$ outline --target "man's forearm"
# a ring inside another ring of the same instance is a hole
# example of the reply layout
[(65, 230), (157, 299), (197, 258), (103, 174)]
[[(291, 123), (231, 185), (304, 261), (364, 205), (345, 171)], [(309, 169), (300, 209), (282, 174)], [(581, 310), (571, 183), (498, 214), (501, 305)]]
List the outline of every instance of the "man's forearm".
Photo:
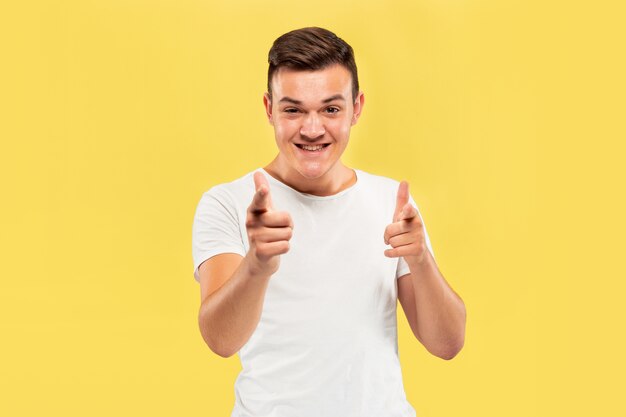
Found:
[(414, 289), (417, 314), (417, 332), (426, 348), (433, 354), (446, 359), (451, 359), (460, 351), (464, 343), (465, 334), (466, 312), (464, 303), (447, 283), (441, 274), (429, 250), (427, 250), (421, 263), (417, 262), (409, 256), (405, 257), (410, 270)]
[(200, 308), (198, 318), (200, 331), (205, 341), (212, 351), (221, 356), (226, 357), (232, 356), (247, 342), (257, 326), (260, 319), (267, 286), (271, 276), (262, 276), (256, 275), (250, 270), (248, 261), (245, 256), (232, 276), (217, 290), (205, 299)]

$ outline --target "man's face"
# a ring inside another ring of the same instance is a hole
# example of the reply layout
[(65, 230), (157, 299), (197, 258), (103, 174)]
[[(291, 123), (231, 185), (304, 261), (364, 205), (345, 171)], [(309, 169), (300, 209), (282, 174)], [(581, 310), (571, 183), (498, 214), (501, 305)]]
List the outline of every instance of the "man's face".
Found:
[(279, 150), (278, 165), (285, 176), (293, 176), (297, 173), (308, 179), (318, 178), (330, 171), (330, 175), (337, 171), (332, 170), (347, 146), (351, 127), (359, 118), (364, 99), (361, 92), (354, 103), (352, 99), (352, 82), (350, 73), (343, 65), (333, 65), (318, 71), (299, 71), (281, 67), (274, 75), (272, 81), (272, 101), (266, 92), (264, 99), (267, 115), (275, 131), (275, 137)]

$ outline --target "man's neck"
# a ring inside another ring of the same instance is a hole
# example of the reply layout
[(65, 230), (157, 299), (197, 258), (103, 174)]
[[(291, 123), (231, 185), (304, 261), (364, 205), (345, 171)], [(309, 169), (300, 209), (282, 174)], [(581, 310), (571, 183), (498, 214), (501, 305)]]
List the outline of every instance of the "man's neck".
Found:
[(305, 177), (296, 170), (289, 167), (282, 168), (279, 161), (275, 159), (263, 169), (269, 174), (277, 180), (302, 193), (320, 196), (328, 196), (336, 194), (350, 187), (356, 183), (356, 174), (352, 169), (345, 166), (339, 161), (328, 171), (320, 177), (312, 179)]

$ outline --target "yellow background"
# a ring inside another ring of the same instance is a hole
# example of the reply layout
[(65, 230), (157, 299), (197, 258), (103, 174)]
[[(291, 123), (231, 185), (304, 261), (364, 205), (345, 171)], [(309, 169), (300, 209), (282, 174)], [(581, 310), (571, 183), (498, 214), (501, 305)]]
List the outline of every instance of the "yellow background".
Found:
[(233, 179), (268, 163), (277, 151), (262, 106), (268, 51), (276, 36), (299, 27), (315, 25), (330, 28), (354, 47), (366, 104), (343, 159), (347, 165), (408, 182), (426, 222), (441, 271), (467, 304), (468, 318), (465, 348), (450, 362), (431, 356), (412, 336), (399, 307), (400, 353), (407, 396), (420, 417), (624, 416), (624, 301), (624, 162), (625, 118), (624, 11), (619, 2), (468, 0), (374, 1), (103, 1), (3, 2), (0, 8), (0, 176), (2, 198), (0, 208), (0, 415), (119, 416), (229, 416), (234, 400), (233, 384), (240, 367), (238, 356), (223, 360), (205, 346), (198, 330), (199, 285), (192, 279), (191, 226), (198, 199), (211, 185)]

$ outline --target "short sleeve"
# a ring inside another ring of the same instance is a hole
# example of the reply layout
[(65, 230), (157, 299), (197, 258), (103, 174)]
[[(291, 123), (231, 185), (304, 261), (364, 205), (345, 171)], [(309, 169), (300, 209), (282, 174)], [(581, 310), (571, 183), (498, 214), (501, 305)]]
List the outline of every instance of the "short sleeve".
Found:
[[(425, 238), (425, 242), (427, 247), (434, 259), (435, 257), (425, 223), (418, 206), (415, 202), (411, 195), (409, 196), (409, 200), (412, 205), (417, 208), (418, 212), (423, 225)], [(398, 264), (396, 272), (396, 278), (399, 278), (411, 272), (406, 262), (403, 257), (398, 257)]]
[(194, 268), (194, 279), (199, 282), (198, 267), (209, 258), (222, 253), (235, 253), (245, 256), (245, 250), (240, 229), (237, 211), (232, 199), (227, 193), (217, 187), (213, 187), (203, 194), (197, 206), (192, 227), (192, 252)]

